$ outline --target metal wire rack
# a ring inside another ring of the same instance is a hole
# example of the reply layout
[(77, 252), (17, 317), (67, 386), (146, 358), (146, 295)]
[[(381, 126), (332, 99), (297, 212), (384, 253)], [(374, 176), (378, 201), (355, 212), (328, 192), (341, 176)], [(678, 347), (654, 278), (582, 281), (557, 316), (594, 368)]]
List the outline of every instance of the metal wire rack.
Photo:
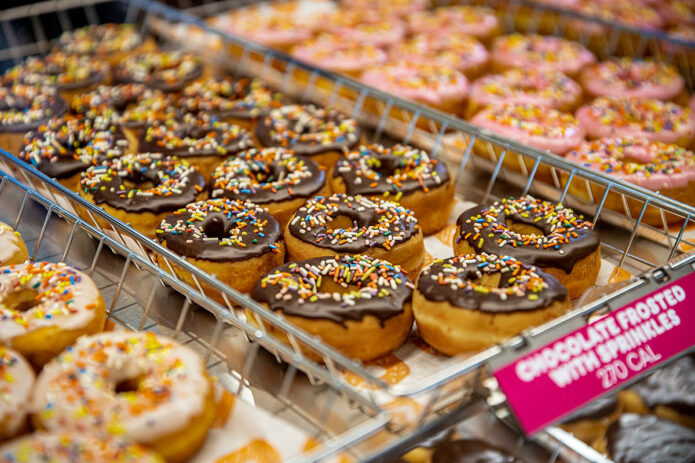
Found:
[[(110, 314), (132, 328), (169, 327), (177, 337), (184, 334), (200, 345), (207, 360), (217, 357), (233, 326), (241, 329), (237, 342), (246, 347), (230, 356), (239, 362), (237, 384), (254, 384), (253, 373), (266, 355), (260, 346), (288, 365), (276, 382), (278, 391), (271, 391), (286, 407), (320, 429), (329, 419), (355, 409), (363, 422), (336, 434), (327, 428), (321, 437), (336, 436), (308, 457), (317, 460), (361, 441), (385, 426), (388, 419), (374, 401), (375, 390), (408, 397), (429, 393), (428, 401), (411, 427), (396, 428), (375, 447), (369, 441), (352, 449), (358, 456), (378, 459), (392, 457), (416, 445), (418, 440), (469, 415), (474, 387), (459, 387), (459, 379), (552, 329), (568, 329), (616, 298), (629, 294), (645, 280), (637, 280), (606, 294), (595, 303), (576, 302), (576, 310), (559, 320), (468, 358), (452, 359), (450, 365), (408, 390), (389, 386), (368, 370), (188, 263), (1, 150), (5, 172), (12, 172), (42, 197), (3, 175), (3, 182), (24, 192), (23, 198), (11, 204), (18, 205), (17, 224), (27, 203), (38, 202), (47, 210), (44, 220), (37, 220), (36, 250), (51, 240), (45, 231), (58, 215), (73, 225), (65, 240), (66, 247), (53, 254), (68, 257), (74, 253), (75, 233), (86, 233), (98, 242), (92, 262), (101, 261), (106, 246), (125, 259), (116, 270)], [(367, 88), (354, 80), (310, 67), (283, 54), (219, 31), (201, 19), (146, 0), (62, 0), (0, 11), (0, 30), (7, 47), (0, 50), (0, 61), (15, 62), (30, 54), (45, 53), (60, 31), (72, 29), (76, 11), (83, 16), (82, 24), (110, 21), (136, 22), (163, 41), (198, 47), (196, 51), (207, 56), (212, 66), (232, 73), (259, 76), (282, 91), (301, 99), (333, 106), (357, 118), (368, 129), (370, 141), (400, 141), (418, 145), (447, 160), (456, 176), (458, 197), (485, 203), (503, 196), (532, 193), (563, 202), (592, 216), (602, 239), (603, 257), (634, 274), (650, 271), (683, 254), (682, 245), (695, 246), (683, 237), (687, 225), (695, 219), (695, 208), (522, 145), (477, 128), (452, 116)], [(294, 398), (288, 398), (299, 370), (305, 372), (312, 383), (326, 384), (332, 398), (316, 416), (297, 407)], [(151, 321), (158, 314), (159, 280), (179, 294), (180, 309), (164, 311), (175, 318)], [(151, 291), (134, 316), (115, 301), (124, 294), (135, 294), (140, 287)], [(346, 369), (375, 387), (369, 393), (359, 393), (347, 386), (341, 373)], [(186, 286), (172, 274), (174, 264), (194, 276), (195, 287)], [(662, 228), (641, 223), (647, 210), (656, 209), (662, 218)], [(238, 306), (250, 309), (261, 328), (255, 328), (234, 311)], [(226, 307), (214, 302), (203, 289), (204, 285), (225, 295)], [(287, 334), (290, 346), (269, 335), (267, 325)], [(320, 354), (324, 366), (312, 361), (303, 354), (302, 346)], [(611, 211), (605, 204), (615, 194), (625, 208)], [(506, 158), (520, 158), (520, 172), (505, 167)], [(665, 218), (668, 213), (681, 218), (682, 226), (670, 227)], [(541, 182), (536, 175), (543, 168), (552, 173), (552, 182)], [(573, 195), (569, 186), (578, 184), (587, 189), (587, 196)], [(195, 333), (198, 322), (212, 329), (205, 336)], [(102, 13), (107, 4), (119, 11), (115, 18)], [(140, 282), (134, 274), (150, 273), (150, 284)], [(216, 3), (206, 3), (206, 13), (220, 11)], [(50, 34), (45, 23), (59, 24), (58, 30)], [(154, 257), (166, 263), (163, 270), (155, 265)], [(578, 451), (583, 461), (599, 461)], [(243, 2), (225, 2), (225, 7), (238, 6)], [(476, 145), (491, 155), (482, 157)], [(649, 244), (649, 253), (642, 251), (642, 244)], [(638, 203), (637, 214), (628, 206)], [(595, 197), (593, 186), (603, 192)], [(208, 312), (194, 310), (196, 304)]]

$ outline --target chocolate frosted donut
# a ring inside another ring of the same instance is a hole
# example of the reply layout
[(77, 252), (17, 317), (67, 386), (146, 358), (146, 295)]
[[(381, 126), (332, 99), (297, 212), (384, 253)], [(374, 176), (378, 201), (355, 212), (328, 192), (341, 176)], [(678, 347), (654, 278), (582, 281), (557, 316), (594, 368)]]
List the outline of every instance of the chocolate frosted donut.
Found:
[(152, 88), (167, 92), (179, 92), (187, 85), (203, 76), (203, 64), (199, 57), (180, 51), (159, 51), (138, 54), (127, 58), (117, 65), (113, 71), (115, 83), (142, 83)]
[(62, 33), (55, 45), (56, 49), (65, 53), (83, 55), (95, 55), (107, 60), (113, 67), (125, 57), (132, 53), (154, 48), (154, 42), (150, 39), (146, 39), (139, 33), (134, 24), (122, 24), (108, 23), (106, 24), (86, 26), (76, 30)]
[(605, 431), (612, 421), (621, 413), (622, 409), (621, 405), (615, 394), (608, 394), (610, 395), (600, 397), (572, 414), (560, 424), (560, 427), (589, 445), (594, 446), (598, 445), (599, 440), (605, 435)]
[(483, 441), (471, 439), (462, 439), (445, 443), (438, 446), (432, 456), (432, 463), (523, 463), (523, 461), (502, 449), (491, 445)]
[(413, 312), (423, 339), (439, 350), (450, 355), (481, 349), (497, 343), (516, 335), (525, 329), (541, 324), (564, 313), (569, 307), (568, 291), (552, 276), (509, 256), (482, 253), (465, 255), (436, 261), (423, 270), (419, 278), (413, 300)]
[(350, 118), (335, 110), (319, 108), (312, 105), (288, 105), (280, 108), (271, 110), (255, 127), (255, 134), (259, 142), (265, 147), (286, 147), (294, 150), (296, 154), (310, 156), (318, 163), (327, 167), (332, 167), (342, 154), (358, 144), (360, 136), (360, 132), (355, 120)]
[(179, 209), (187, 204), (203, 199), (205, 195), (205, 184), (204, 177), (185, 161), (155, 153), (140, 153), (106, 160), (97, 165), (91, 166), (82, 174), (80, 182), (82, 196), (124, 222), (130, 222), (134, 227), (147, 236), (154, 237), (156, 228), (169, 212)]
[(285, 232), (290, 261), (308, 257), (331, 256), (338, 254), (363, 254), (387, 260), (402, 267), (410, 275), (416, 276), (424, 262), (424, 246), (421, 231), (417, 220), (411, 212), (398, 204), (383, 200), (357, 196), (335, 194), (328, 197), (320, 196), (310, 200), (294, 214)]
[(660, 419), (654, 416), (644, 416), (633, 414), (625, 414), (609, 426), (606, 435), (607, 452), (612, 460), (616, 463), (695, 463), (695, 431), (667, 420)]
[(119, 127), (108, 120), (96, 119), (83, 119), (78, 117), (67, 116), (52, 119), (34, 131), (27, 134), (24, 140), (24, 145), (18, 154), (19, 158), (32, 165), (40, 171), (49, 176), (56, 179), (69, 189), (78, 190), (80, 174), (91, 165), (97, 164), (104, 160), (121, 156), (130, 151), (128, 141)]
[(250, 129), (260, 117), (265, 116), (270, 110), (282, 107), (284, 98), (281, 94), (272, 90), (259, 79), (255, 78), (251, 79), (247, 78), (235, 79), (228, 77), (218, 80), (209, 80), (202, 82), (195, 82), (183, 89), (182, 94), (178, 101), (179, 108), (187, 112), (196, 113), (200, 111), (204, 111), (212, 116)]
[(592, 230), (592, 224), (561, 204), (556, 204), (527, 196), (519, 199), (505, 198), (489, 206), (477, 206), (463, 212), (457, 221), (457, 232), (454, 239), (454, 254), (483, 253), (505, 253), (531, 265), (538, 267), (557, 278), (568, 290), (571, 298), (577, 297), (595, 283), (600, 266), (600, 251), (598, 235)]
[[(166, 247), (178, 254), (188, 258), (189, 262), (214, 275), (223, 282), (242, 292), (250, 292), (260, 276), (283, 263), (285, 250), (279, 225), (267, 210), (249, 202), (226, 199), (214, 199), (190, 204), (165, 218), (161, 223), (156, 232), (158, 240)], [(188, 283), (193, 283), (190, 273), (174, 268), (178, 276)], [(169, 269), (164, 262), (158, 262), (162, 268)], [(216, 299), (222, 300), (221, 294)]]
[(43, 86), (39, 87), (21, 84), (14, 84), (8, 87), (0, 87), (0, 148), (7, 150), (12, 154), (16, 153), (22, 148), (24, 135), (28, 132), (36, 129), (51, 118), (63, 115), (67, 110), (67, 106), (64, 100), (59, 96), (54, 88)]
[(446, 225), (453, 203), (453, 185), (446, 165), (424, 151), (405, 145), (398, 145), (390, 147), (374, 144), (350, 152), (336, 163), (331, 180), (332, 191), (354, 195), (377, 196), (397, 202), (406, 208), (412, 210), (426, 235), (436, 232)]
[(2, 85), (10, 85), (14, 83), (19, 83), (36, 86), (48, 86), (55, 87), (69, 104), (74, 95), (93, 89), (108, 76), (109, 68), (108, 64), (96, 58), (88, 56), (72, 55), (56, 52), (43, 57), (29, 57), (21, 64), (6, 71), (1, 79)]
[(313, 160), (300, 156), (296, 156), (293, 151), (282, 148), (267, 148), (260, 150), (252, 149), (241, 152), (225, 161), (216, 168), (212, 175), (210, 183), (210, 197), (215, 198), (224, 197), (253, 202), (267, 208), (280, 224), (281, 230), (285, 228), (293, 213), (304, 203), (306, 199), (318, 194), (327, 194), (329, 191), (325, 181), (325, 174)]
[(71, 111), (78, 114), (83, 115), (88, 118), (107, 117), (117, 118), (128, 106), (134, 104), (145, 92), (147, 87), (143, 84), (119, 84), (117, 85), (101, 85), (92, 91), (83, 93), (74, 97), (71, 102)]
[(408, 333), (412, 324), (412, 314), (410, 308), (412, 284), (399, 267), (383, 260), (359, 255), (351, 256), (311, 258), (307, 260), (285, 264), (262, 277), (253, 290), (252, 297), (267, 306), (271, 310), (283, 313), (289, 320), (310, 333), (322, 337), (324, 341), (351, 357), (363, 360), (369, 360), (386, 354), (401, 345)]
[(119, 118), (124, 129), (133, 133), (136, 140), (140, 138), (137, 134), (150, 125), (161, 122), (165, 122), (177, 117), (178, 113), (176, 109), (175, 101), (172, 96), (157, 90), (148, 89), (140, 95), (134, 103), (123, 110)]
[(195, 116), (189, 113), (180, 118), (163, 122), (157, 122), (145, 129), (141, 135), (139, 142), (139, 152), (157, 152), (167, 155), (172, 155), (184, 158), (200, 171), (206, 178), (211, 174), (214, 167), (226, 157), (254, 146), (253, 140), (246, 130), (236, 125), (218, 121), (205, 114), (199, 114)]

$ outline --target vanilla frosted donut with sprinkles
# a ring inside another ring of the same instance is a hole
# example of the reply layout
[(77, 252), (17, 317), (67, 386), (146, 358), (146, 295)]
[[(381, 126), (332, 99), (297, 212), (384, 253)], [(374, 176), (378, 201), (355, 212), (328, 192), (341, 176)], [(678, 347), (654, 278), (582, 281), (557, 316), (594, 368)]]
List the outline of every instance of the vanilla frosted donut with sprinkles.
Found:
[[(650, 141), (643, 138), (615, 137), (589, 141), (581, 145), (567, 155), (566, 159), (625, 181), (648, 189), (687, 204), (695, 204), (695, 154), (679, 145)], [(658, 226), (662, 225), (662, 216), (659, 208), (647, 207), (641, 220), (645, 223)], [(621, 195), (610, 193), (605, 200), (604, 207), (621, 212), (625, 212)], [(639, 217), (643, 205), (642, 202), (626, 198), (632, 217)], [(585, 186), (572, 182), (569, 191), (580, 197), (588, 197)], [(604, 189), (592, 184), (593, 198), (603, 198)], [(684, 218), (665, 213), (666, 222), (680, 222)]]
[(94, 204), (102, 208), (115, 218), (131, 225), (146, 236), (154, 238), (156, 228), (169, 213), (191, 203), (204, 199), (207, 195), (204, 177), (186, 161), (156, 153), (127, 154), (121, 158), (108, 159), (98, 164), (91, 166), (80, 176), (80, 195)]
[(325, 174), (314, 161), (303, 156), (298, 156), (291, 150), (283, 148), (267, 148), (260, 150), (253, 149), (244, 151), (226, 160), (215, 169), (210, 179), (210, 198), (222, 197), (253, 202), (267, 209), (279, 223), (283, 231), (293, 214), (307, 199), (317, 195), (322, 196), (330, 193)]
[(84, 336), (44, 367), (37, 379), (30, 406), (34, 423), (49, 432), (68, 431), (92, 434), (103, 439), (115, 436), (131, 440), (154, 450), (170, 462), (186, 461), (202, 444), (214, 417), (214, 395), (212, 383), (200, 356), (191, 349), (165, 337), (145, 332), (109, 332), (90, 336)]
[(63, 264), (55, 264), (46, 262), (24, 263), (0, 268), (0, 344), (17, 351), (38, 368), (54, 357), (81, 336), (98, 332), (103, 329), (105, 317), (105, 307), (102, 297), (91, 278), (76, 269)]
[(580, 102), (582, 95), (582, 89), (578, 84), (561, 72), (553, 69), (520, 68), (508, 70), (500, 74), (487, 75), (475, 81), (471, 86), (467, 114), (471, 117), (485, 107), (507, 104), (533, 105), (555, 109), (566, 112), (573, 111)]
[(407, 18), (411, 34), (428, 34), (438, 36), (444, 36), (454, 33), (465, 34), (486, 42), (500, 33), (500, 25), (493, 9), (481, 6), (460, 5), (455, 6), (439, 7), (432, 10), (412, 13)]
[(553, 69), (558, 70), (572, 77), (585, 67), (595, 61), (595, 56), (580, 43), (552, 36), (544, 36), (533, 34), (521, 34), (516, 33), (496, 38), (493, 43), (491, 54), (491, 60), (494, 68), (499, 72), (511, 68), (526, 68), (533, 67), (539, 69)]
[(621, 58), (606, 61), (592, 65), (584, 69), (580, 75), (580, 82), (588, 94), (594, 98), (599, 96), (616, 97), (652, 98), (666, 101), (675, 99), (684, 96), (684, 80), (674, 66), (661, 62), (646, 60), (640, 60), (629, 58)]
[(452, 355), (483, 349), (510, 338), (531, 327), (540, 325), (565, 313), (571, 306), (567, 291), (556, 278), (511, 256), (484, 253), (470, 254), (435, 261), (423, 270), (417, 282), (413, 297), (413, 313), (422, 338), (429, 344), (445, 354)]
[(595, 283), (601, 265), (599, 239), (590, 222), (563, 205), (526, 196), (521, 198), (504, 198), (488, 206), (480, 205), (464, 211), (457, 220), (457, 229), (453, 244), (455, 254), (507, 254), (527, 264), (535, 266), (557, 278), (567, 289), (571, 298), (576, 298)]
[(419, 223), (423, 233), (427, 235), (437, 232), (446, 225), (454, 202), (454, 183), (445, 164), (425, 151), (406, 145), (397, 145), (390, 147), (374, 144), (361, 147), (348, 153), (345, 158), (338, 161), (330, 178), (331, 189), (337, 193), (352, 195), (361, 195), (394, 201), (413, 212)]
[(19, 232), (15, 230), (7, 224), (0, 222), (0, 266), (5, 266), (19, 264), (26, 262), (29, 258), (27, 247)]
[(303, 258), (341, 255), (360, 254), (386, 260), (401, 267), (414, 278), (420, 270), (424, 261), (424, 245), (421, 230), (417, 220), (411, 211), (395, 203), (376, 198), (370, 199), (366, 197), (335, 194), (328, 197), (318, 197), (311, 199), (295, 213), (284, 232), (289, 260), (299, 260)]
[(28, 404), (35, 379), (35, 375), (31, 365), (17, 352), (0, 346), (0, 441), (17, 435), (27, 430), (28, 426)]
[(689, 108), (685, 108), (674, 103), (647, 98), (611, 97), (599, 97), (578, 110), (576, 114), (578, 120), (591, 138), (601, 138), (610, 136), (644, 138), (651, 141), (657, 141), (667, 143), (676, 143), (685, 147), (690, 147), (695, 137), (695, 121)]
[(103, 439), (87, 434), (63, 432), (50, 433), (44, 432), (38, 432), (12, 440), (0, 445), (0, 463), (16, 463), (20, 462), (83, 463), (165, 463), (163, 459), (153, 451), (117, 438), (109, 439)]
[[(156, 231), (157, 238), (162, 245), (187, 259), (190, 263), (215, 276), (224, 283), (241, 292), (249, 293), (261, 275), (284, 263), (285, 248), (280, 227), (267, 210), (253, 203), (222, 198), (192, 203), (168, 216), (161, 223)], [(182, 280), (195, 287), (195, 283), (190, 274), (174, 265), (174, 271)], [(202, 282), (205, 292), (225, 304), (222, 296)], [(158, 258), (158, 265), (170, 272), (167, 264)]]
[[(410, 331), (412, 324), (411, 298), (413, 285), (399, 267), (383, 260), (361, 255), (346, 255), (338, 257), (321, 257), (285, 264), (262, 277), (253, 290), (252, 297), (274, 311), (282, 314), (290, 321), (311, 334), (319, 336), (322, 340), (350, 357), (364, 361), (380, 357), (398, 348), (404, 341)], [(308, 357), (320, 359), (315, 353), (306, 349)], [(255, 317), (247, 312), (248, 319), (253, 321)], [(266, 326), (272, 333), (275, 329), (271, 326)]]

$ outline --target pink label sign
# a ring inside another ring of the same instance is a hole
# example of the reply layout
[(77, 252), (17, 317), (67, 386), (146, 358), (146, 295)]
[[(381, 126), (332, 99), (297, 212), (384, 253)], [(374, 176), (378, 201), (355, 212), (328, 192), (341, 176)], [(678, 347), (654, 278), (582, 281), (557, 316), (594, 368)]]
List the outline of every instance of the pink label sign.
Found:
[(695, 344), (695, 272), (643, 297), (626, 306), (575, 331), (497, 370), (494, 374), (521, 426), (527, 434), (535, 433), (608, 391), (622, 384)]

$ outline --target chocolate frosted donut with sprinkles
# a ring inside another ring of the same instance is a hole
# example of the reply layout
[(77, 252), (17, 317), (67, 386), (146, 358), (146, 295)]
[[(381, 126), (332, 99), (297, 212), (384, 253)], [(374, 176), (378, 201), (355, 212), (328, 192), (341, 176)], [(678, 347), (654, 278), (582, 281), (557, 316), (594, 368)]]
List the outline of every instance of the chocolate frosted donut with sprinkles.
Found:
[(80, 176), (80, 193), (84, 198), (103, 209), (115, 218), (131, 225), (137, 230), (149, 237), (154, 238), (156, 229), (164, 218), (171, 212), (191, 203), (205, 199), (206, 193), (204, 177), (186, 161), (156, 153), (128, 154), (120, 158), (108, 159), (98, 164), (91, 166)]
[(139, 143), (139, 152), (157, 152), (167, 155), (176, 156), (186, 160), (208, 178), (216, 166), (227, 157), (254, 146), (251, 135), (244, 129), (239, 126), (220, 121), (204, 113), (193, 114), (187, 113), (181, 117), (163, 122), (156, 122), (145, 129), (141, 135)]
[(227, 77), (219, 80), (210, 79), (203, 82), (195, 82), (183, 89), (182, 94), (177, 103), (182, 110), (194, 113), (205, 112), (218, 119), (241, 126), (247, 129), (252, 129), (258, 119), (264, 116), (271, 110), (283, 106), (284, 98), (281, 94), (273, 90), (258, 78), (246, 78), (234, 79)]
[(140, 137), (150, 125), (170, 121), (179, 116), (174, 99), (171, 95), (157, 90), (148, 89), (141, 94), (133, 104), (129, 104), (120, 114), (116, 113), (116, 116), (129, 139), (135, 143), (139, 142)]
[(45, 262), (28, 262), (23, 264), (0, 267), (0, 345), (8, 347), (20, 353), (37, 369), (53, 358), (82, 335), (103, 331), (105, 316), (105, 306), (101, 295), (91, 278), (78, 270), (61, 263), (57, 264)]
[(600, 250), (598, 234), (593, 229), (593, 224), (563, 205), (526, 196), (518, 199), (504, 198), (488, 206), (480, 205), (464, 211), (457, 220), (457, 228), (453, 244), (455, 254), (473, 254), (478, 253), (507, 254), (550, 274), (559, 280), (567, 289), (571, 298), (576, 298), (595, 283), (600, 267)]
[(21, 84), (14, 84), (8, 87), (0, 87), (0, 148), (5, 150), (14, 155), (23, 147), (24, 134), (36, 129), (53, 117), (62, 116), (68, 109), (67, 105), (54, 88), (43, 86), (39, 87)]
[(557, 279), (533, 266), (525, 264), (515, 258), (506, 255), (500, 256), (483, 252), (479, 254), (469, 254), (435, 261), (420, 274), (413, 297), (413, 312), (421, 335), (426, 342), (447, 355), (451, 355), (483, 349), (516, 335), (528, 328), (539, 325), (565, 313), (570, 307), (568, 292)]
[(292, 215), (309, 197), (327, 195), (330, 191), (326, 183), (325, 174), (314, 161), (303, 156), (296, 156), (292, 150), (282, 148), (267, 148), (260, 150), (252, 149), (241, 152), (225, 161), (214, 170), (210, 182), (210, 198), (223, 197), (253, 202), (266, 208), (280, 224), (280, 229), (284, 230)]
[(581, 107), (576, 114), (577, 118), (589, 137), (594, 138), (601, 138), (609, 136), (643, 138), (650, 141), (658, 141), (666, 143), (675, 143), (687, 148), (692, 146), (695, 135), (695, 121), (689, 108), (683, 107), (671, 102), (666, 102), (649, 98), (617, 97), (598, 97), (587, 105)]
[(412, 278), (416, 277), (424, 262), (424, 244), (421, 230), (416, 219), (411, 211), (395, 203), (376, 198), (370, 199), (366, 197), (335, 194), (328, 197), (319, 196), (309, 200), (295, 213), (284, 232), (289, 260), (299, 260), (303, 258), (312, 257), (359, 254), (386, 260), (403, 268)]
[(334, 192), (352, 195), (361, 195), (394, 201), (413, 212), (417, 219), (424, 235), (432, 234), (442, 229), (447, 223), (454, 201), (454, 185), (445, 164), (425, 151), (406, 145), (398, 145), (391, 147), (373, 144), (352, 151), (336, 163), (330, 180), (331, 188)]
[[(187, 259), (190, 263), (215, 276), (224, 283), (241, 292), (248, 293), (263, 274), (280, 265), (284, 262), (285, 249), (280, 228), (277, 222), (267, 210), (249, 202), (227, 199), (212, 199), (190, 204), (166, 217), (161, 223), (156, 231), (157, 238), (162, 245)], [(182, 280), (194, 286), (193, 280), (188, 272), (180, 270), (175, 264), (173, 269)], [(203, 283), (206, 293), (224, 303), (223, 297)], [(167, 263), (158, 258), (158, 264), (166, 270), (170, 271)]]
[(152, 88), (166, 92), (179, 92), (186, 86), (203, 77), (204, 73), (202, 60), (196, 56), (178, 50), (176, 51), (156, 51), (143, 53), (131, 56), (123, 60), (115, 67), (113, 74), (115, 83), (142, 83)]
[(350, 149), (356, 146), (360, 139), (360, 131), (356, 121), (333, 109), (325, 109), (310, 105), (288, 105), (280, 108), (271, 110), (255, 127), (255, 134), (258, 141), (265, 147), (284, 147), (294, 150), (295, 154), (309, 156), (320, 165), (331, 168), (342, 155)]
[(137, 101), (145, 92), (147, 88), (144, 84), (119, 84), (115, 85), (100, 85), (92, 91), (79, 94), (72, 99), (70, 106), (72, 112), (90, 119), (99, 118), (111, 118), (118, 120), (121, 113), (130, 106), (134, 105)]
[[(285, 264), (262, 277), (253, 289), (252, 297), (277, 313), (281, 313), (290, 321), (311, 334), (319, 336), (327, 343), (350, 357), (365, 361), (380, 357), (398, 348), (404, 341), (410, 331), (412, 323), (411, 298), (413, 285), (399, 267), (383, 260), (361, 255), (346, 255), (338, 257), (319, 257)], [(306, 354), (312, 358), (321, 358), (307, 349)], [(255, 317), (247, 312), (247, 316), (253, 321)], [(272, 332), (274, 327), (266, 326)]]
[(67, 188), (76, 192), (79, 188), (80, 174), (90, 166), (107, 159), (118, 157), (132, 151), (123, 131), (108, 119), (86, 119), (70, 116), (52, 119), (24, 137), (24, 145), (16, 156), (48, 176), (56, 179)]

